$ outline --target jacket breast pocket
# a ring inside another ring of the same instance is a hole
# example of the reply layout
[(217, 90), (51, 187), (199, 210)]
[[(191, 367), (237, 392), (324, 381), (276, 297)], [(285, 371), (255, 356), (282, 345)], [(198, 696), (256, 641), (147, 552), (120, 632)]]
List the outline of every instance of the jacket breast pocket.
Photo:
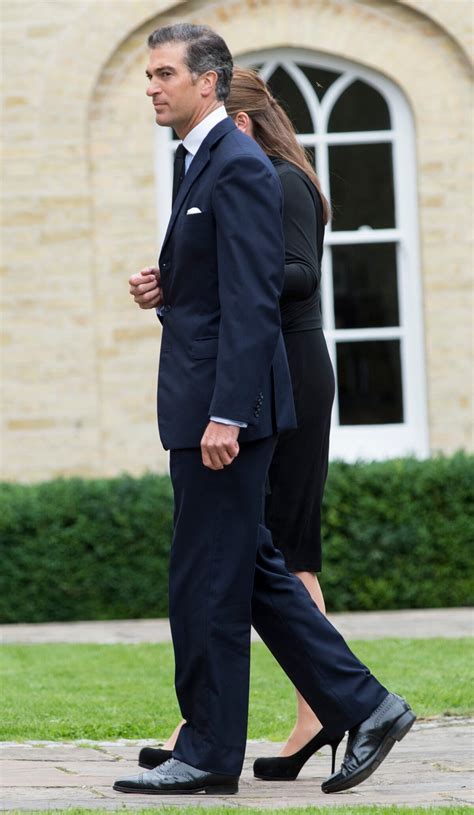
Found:
[(183, 223), (188, 224), (201, 222), (205, 222), (207, 220), (212, 220), (212, 212), (208, 211), (202, 211), (200, 212), (187, 212), (183, 217)]
[(206, 212), (197, 214), (184, 216), (180, 219), (177, 237), (178, 252), (180, 261), (187, 264), (188, 269), (193, 262), (199, 262), (206, 260), (213, 256), (215, 244), (215, 229), (213, 217), (211, 213)]
[(197, 360), (206, 359), (212, 359), (217, 357), (218, 347), (218, 337), (209, 337), (207, 338), (198, 338), (193, 341), (190, 352), (192, 358)]
[(213, 226), (214, 220), (212, 212), (199, 212), (201, 213), (187, 214), (180, 218), (180, 225), (184, 232), (190, 229), (192, 230), (197, 228), (205, 230)]

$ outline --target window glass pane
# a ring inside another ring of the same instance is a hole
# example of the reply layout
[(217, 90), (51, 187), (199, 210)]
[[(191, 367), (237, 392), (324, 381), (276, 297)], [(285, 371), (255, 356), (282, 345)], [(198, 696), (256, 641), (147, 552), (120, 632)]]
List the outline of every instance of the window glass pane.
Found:
[(403, 407), (401, 377), (400, 344), (399, 340), (378, 341), (374, 340), (358, 342), (337, 342), (337, 366), (340, 425), (403, 423)]
[(297, 132), (302, 133), (313, 133), (313, 125), (305, 100), (299, 89), (290, 76), (279, 66), (267, 81), (273, 94), (277, 99), (285, 110), (292, 122)]
[(318, 67), (305, 65), (300, 65), (298, 66), (305, 75), (312, 85), (320, 101), (326, 92), (333, 83), (341, 74)]
[(399, 325), (396, 252), (396, 244), (382, 244), (348, 245), (332, 247), (333, 282), (336, 328), (355, 328), (393, 326)]
[(341, 95), (335, 104), (329, 119), (328, 132), (349, 132), (391, 129), (389, 109), (386, 102), (379, 92), (365, 82), (358, 80), (350, 85)]
[(390, 143), (335, 145), (329, 147), (330, 184), (333, 213), (332, 230), (353, 230), (365, 225), (375, 228), (393, 228), (395, 224), (392, 158), (392, 147)]

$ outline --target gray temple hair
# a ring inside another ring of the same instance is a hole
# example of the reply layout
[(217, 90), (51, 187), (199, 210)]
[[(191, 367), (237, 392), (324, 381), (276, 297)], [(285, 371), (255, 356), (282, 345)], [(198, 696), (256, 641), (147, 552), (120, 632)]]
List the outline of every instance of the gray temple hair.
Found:
[(229, 93), (233, 70), (233, 60), (230, 52), (224, 40), (208, 26), (180, 23), (156, 29), (148, 38), (148, 45), (150, 49), (155, 49), (166, 43), (177, 42), (183, 42), (187, 44), (185, 62), (191, 73), (199, 76), (207, 71), (215, 71), (217, 75), (216, 92), (216, 98), (220, 101), (225, 101)]

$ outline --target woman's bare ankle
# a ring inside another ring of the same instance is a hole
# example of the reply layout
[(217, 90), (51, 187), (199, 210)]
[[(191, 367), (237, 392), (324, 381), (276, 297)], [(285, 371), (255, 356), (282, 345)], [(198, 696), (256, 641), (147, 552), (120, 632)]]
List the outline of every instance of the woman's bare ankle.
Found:
[(183, 725), (186, 723), (185, 720), (182, 720), (175, 729), (169, 738), (164, 743), (161, 749), (169, 750), (173, 750), (175, 746), (180, 732)]
[(313, 722), (302, 724), (296, 724), (286, 743), (283, 747), (279, 755), (282, 757), (293, 755), (305, 746), (322, 728), (321, 724), (317, 720)]

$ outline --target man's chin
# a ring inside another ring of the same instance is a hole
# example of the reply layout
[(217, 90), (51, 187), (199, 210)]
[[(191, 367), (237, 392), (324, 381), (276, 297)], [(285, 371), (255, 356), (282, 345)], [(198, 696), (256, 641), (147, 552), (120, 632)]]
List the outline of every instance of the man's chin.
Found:
[(166, 126), (170, 125), (169, 118), (164, 111), (161, 112), (155, 111), (155, 119), (156, 123), (162, 126)]

